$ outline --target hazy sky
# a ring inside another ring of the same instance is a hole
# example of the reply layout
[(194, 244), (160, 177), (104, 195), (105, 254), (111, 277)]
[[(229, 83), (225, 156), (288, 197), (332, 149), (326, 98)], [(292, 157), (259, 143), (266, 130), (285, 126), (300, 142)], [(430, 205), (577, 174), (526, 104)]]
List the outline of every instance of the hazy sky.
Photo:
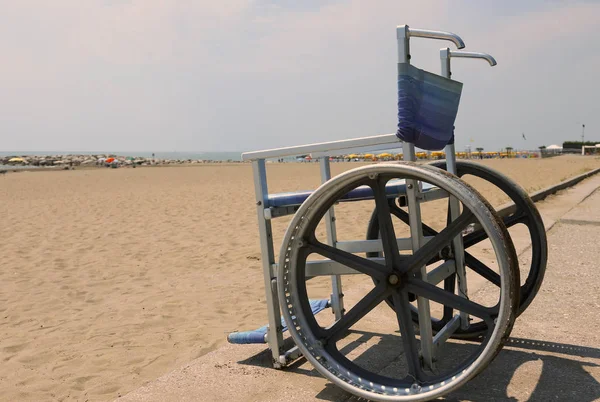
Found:
[[(453, 64), (453, 78), (465, 83), (455, 131), (459, 150), (469, 143), (492, 150), (507, 146), (529, 148), (580, 138), (582, 122), (586, 124), (586, 139), (600, 140), (600, 33), (600, 2), (552, 1), (348, 1), (284, 0), (280, 1), (122, 0), (0, 0), (0, 151), (243, 151), (396, 132), (396, 25), (407, 24), (416, 28), (448, 30), (463, 36), (467, 50), (488, 52), (497, 58), (498, 66), (491, 68), (483, 61), (456, 59)], [(447, 43), (415, 38), (411, 43), (414, 64), (430, 71), (439, 72), (439, 49)]]

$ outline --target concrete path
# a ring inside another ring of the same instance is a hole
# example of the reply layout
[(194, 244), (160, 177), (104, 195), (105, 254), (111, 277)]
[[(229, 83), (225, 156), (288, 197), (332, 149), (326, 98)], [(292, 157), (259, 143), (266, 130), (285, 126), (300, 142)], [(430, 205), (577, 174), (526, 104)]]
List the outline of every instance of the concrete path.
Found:
[[(517, 320), (508, 345), (482, 374), (445, 399), (449, 401), (574, 401), (583, 402), (600, 400), (600, 177), (593, 177), (538, 204), (548, 229), (549, 263), (545, 280), (540, 292), (528, 310)], [(303, 358), (286, 370), (270, 369), (270, 356), (263, 345), (227, 345), (134, 391), (118, 400), (125, 401), (360, 401), (323, 379)], [(372, 346), (366, 333), (364, 343), (366, 349)], [(372, 328), (377, 328), (377, 317), (373, 317)]]

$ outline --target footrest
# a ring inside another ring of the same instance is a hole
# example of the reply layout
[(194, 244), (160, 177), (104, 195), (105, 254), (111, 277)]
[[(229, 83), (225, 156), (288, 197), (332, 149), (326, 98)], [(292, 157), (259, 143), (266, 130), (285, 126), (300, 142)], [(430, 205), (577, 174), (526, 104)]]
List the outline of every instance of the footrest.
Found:
[[(228, 342), (234, 344), (256, 344), (267, 343), (268, 324), (255, 330), (251, 331), (236, 332), (230, 333), (227, 337)], [(310, 300), (310, 304), (312, 312), (315, 315), (330, 306), (329, 300), (325, 299), (321, 299), (317, 300)], [(282, 332), (286, 332), (288, 328), (283, 317), (281, 317)]]

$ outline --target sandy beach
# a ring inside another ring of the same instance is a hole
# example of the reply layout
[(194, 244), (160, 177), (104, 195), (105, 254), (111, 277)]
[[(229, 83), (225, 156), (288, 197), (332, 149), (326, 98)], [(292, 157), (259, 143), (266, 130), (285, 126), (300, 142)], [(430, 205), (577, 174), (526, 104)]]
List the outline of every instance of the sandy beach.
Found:
[[(209, 165), (9, 173), (0, 177), (0, 218), (3, 234), (0, 243), (0, 400), (111, 400), (224, 344), (227, 332), (257, 328), (266, 323), (262, 272), (256, 220), (251, 166), (247, 164)], [(481, 163), (502, 171), (531, 192), (600, 166), (600, 159), (592, 157), (563, 156), (547, 159), (486, 160)], [(268, 165), (269, 187), (272, 192), (312, 189), (319, 184), (318, 164), (285, 163)], [(347, 212), (352, 219), (340, 219), (340, 232), (355, 238), (363, 238), (371, 209), (353, 203)], [(472, 180), (476, 188), (496, 206), (508, 201), (490, 186)], [(279, 247), (289, 217), (273, 221), (275, 248)], [(334, 163), (333, 174), (361, 165), (357, 163)]]

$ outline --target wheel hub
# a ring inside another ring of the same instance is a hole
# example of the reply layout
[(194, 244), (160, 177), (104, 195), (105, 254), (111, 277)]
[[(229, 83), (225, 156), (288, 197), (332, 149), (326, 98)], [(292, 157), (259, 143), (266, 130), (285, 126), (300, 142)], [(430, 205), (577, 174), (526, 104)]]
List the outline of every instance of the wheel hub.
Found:
[(399, 275), (395, 274), (392, 274), (388, 276), (388, 283), (393, 286), (399, 285), (400, 279)]

